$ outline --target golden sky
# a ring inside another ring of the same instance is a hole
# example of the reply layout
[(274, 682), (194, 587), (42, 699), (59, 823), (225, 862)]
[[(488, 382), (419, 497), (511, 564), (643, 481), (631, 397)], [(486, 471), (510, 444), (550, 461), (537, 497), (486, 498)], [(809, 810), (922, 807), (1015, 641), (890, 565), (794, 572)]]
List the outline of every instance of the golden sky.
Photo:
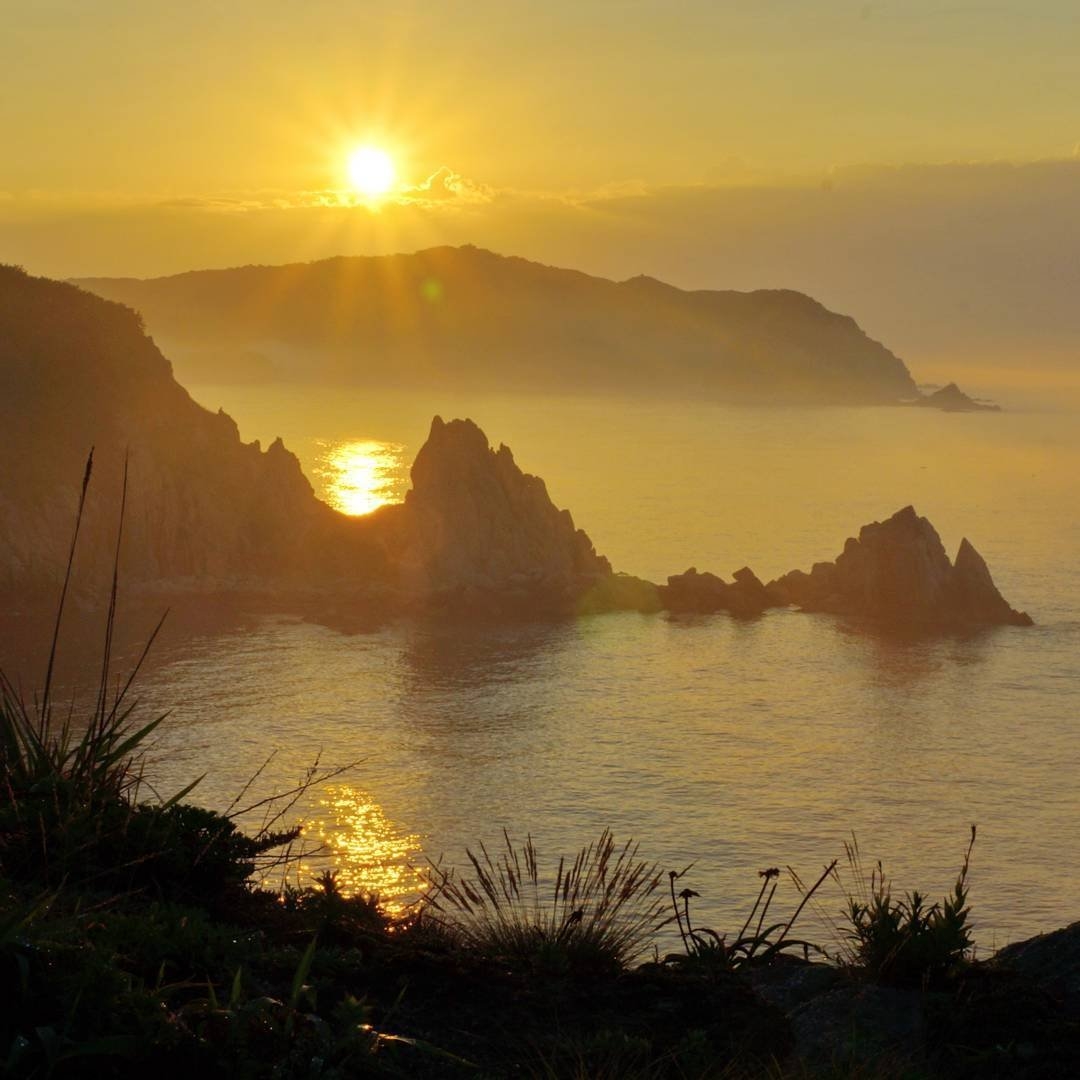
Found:
[(318, 0), (162, 0), (2, 0), (0, 128), (5, 134), (0, 190), (175, 197), (225, 192), (314, 190), (341, 183), (343, 143), (373, 139), (397, 146), (414, 183), (443, 165), (491, 186), (533, 190), (589, 189), (612, 183), (686, 184), (766, 172), (797, 173), (860, 162), (890, 163), (1066, 157), (1080, 139), (1080, 7), (1072, 0), (996, 0), (989, 2), (818, 0), (579, 0), (374, 3)]
[[(1050, 325), (1051, 348), (1068, 350), (1080, 336), (1074, 302), (1080, 209), (1080, 5), (1074, 0), (594, 0), (398, 2), (299, 0), (0, 0), (0, 258), (52, 276), (169, 273), (193, 268), (407, 250), (439, 243), (468, 242), (620, 278), (644, 271), (687, 287), (795, 286), (847, 311), (899, 349), (950, 349), (945, 327), (1001, 341), (1003, 289), (1026, 289), (1020, 329)], [(384, 147), (394, 157), (400, 191), (379, 206), (361, 205), (348, 186), (347, 155), (361, 143)]]

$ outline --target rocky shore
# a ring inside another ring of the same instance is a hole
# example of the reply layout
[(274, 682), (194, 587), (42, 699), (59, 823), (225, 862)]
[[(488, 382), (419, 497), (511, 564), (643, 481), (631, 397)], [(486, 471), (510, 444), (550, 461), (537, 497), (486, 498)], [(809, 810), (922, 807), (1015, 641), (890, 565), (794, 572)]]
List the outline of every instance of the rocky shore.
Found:
[(746, 978), (759, 997), (782, 1014), (791, 1040), (791, 1054), (810, 1075), (833, 1075), (988, 1078), (1058, 1078), (1080, 1072), (1080, 922), (1065, 928), (1007, 946), (987, 959), (960, 966), (943, 981), (928, 987), (909, 987), (875, 983), (839, 966), (792, 960), (752, 970)]

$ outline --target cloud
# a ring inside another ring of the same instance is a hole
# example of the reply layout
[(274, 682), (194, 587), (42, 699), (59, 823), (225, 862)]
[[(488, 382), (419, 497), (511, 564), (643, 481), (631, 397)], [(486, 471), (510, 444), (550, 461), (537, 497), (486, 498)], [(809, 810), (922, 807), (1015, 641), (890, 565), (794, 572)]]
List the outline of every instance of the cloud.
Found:
[(191, 211), (189, 210), (225, 213), (250, 211), (265, 208), (260, 200), (252, 198), (219, 196), (217, 197), (179, 197), (166, 200), (155, 204), (159, 208), (168, 210)]
[(395, 200), (405, 204), (423, 204), (434, 205), (451, 203), (476, 205), (491, 202), (496, 196), (495, 189), (465, 177), (447, 166), (441, 166), (420, 184), (406, 189)]
[(494, 188), (466, 177), (447, 166), (441, 166), (420, 183), (373, 202), (353, 190), (332, 188), (302, 191), (267, 190), (255, 192), (172, 198), (154, 203), (159, 208), (168, 210), (231, 213), (325, 209), (337, 210), (363, 209), (381, 211), (395, 207), (410, 207), (429, 208), (486, 204), (495, 200), (499, 194)]

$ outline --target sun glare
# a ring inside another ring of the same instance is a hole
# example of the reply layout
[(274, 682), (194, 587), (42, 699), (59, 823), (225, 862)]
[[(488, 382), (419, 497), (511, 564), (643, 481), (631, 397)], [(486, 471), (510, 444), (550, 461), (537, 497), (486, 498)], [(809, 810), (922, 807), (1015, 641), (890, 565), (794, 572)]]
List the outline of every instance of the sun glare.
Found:
[(323, 811), (317, 829), (322, 851), (330, 857), (338, 875), (339, 886), (345, 895), (378, 895), (382, 907), (392, 914), (403, 914), (406, 905), (423, 890), (423, 878), (414, 866), (420, 854), (420, 837), (399, 830), (385, 815), (381, 807), (364, 792), (346, 785), (329, 787), (320, 802)]
[(353, 151), (348, 160), (348, 175), (355, 190), (368, 198), (376, 198), (386, 194), (391, 190), (397, 175), (393, 161), (385, 151), (376, 147), (364, 146)]
[(400, 444), (368, 440), (320, 443), (321, 451), (315, 470), (324, 487), (326, 501), (336, 509), (350, 515), (367, 514), (385, 504), (400, 500), (405, 485), (403, 457), (404, 447)]

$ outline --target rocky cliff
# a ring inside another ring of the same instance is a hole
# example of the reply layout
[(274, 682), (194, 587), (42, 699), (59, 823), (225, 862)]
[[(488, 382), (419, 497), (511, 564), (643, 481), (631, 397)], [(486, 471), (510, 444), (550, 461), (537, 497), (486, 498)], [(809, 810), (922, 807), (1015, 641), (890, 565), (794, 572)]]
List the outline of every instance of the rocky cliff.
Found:
[(129, 494), (121, 565), (128, 584), (213, 589), (305, 583), (351, 565), (355, 577), (378, 565), (379, 545), (316, 498), (295, 457), (278, 440), (264, 451), (257, 443), (244, 444), (231, 417), (201, 408), (175, 380), (169, 363), (144, 332), (136, 313), (65, 284), (31, 277), (12, 267), (0, 267), (0, 428), (4, 433), (4, 464), (0, 493), (0, 592), (27, 594), (52, 589), (63, 573), (86, 455), (95, 447), (94, 472), (78, 556), (79, 583), (108, 581), (125, 456), (129, 459)]
[(955, 564), (949, 560), (939, 536), (931, 523), (907, 506), (883, 522), (875, 522), (862, 527), (857, 538), (849, 538), (835, 562), (815, 564), (809, 574), (795, 569), (767, 586), (777, 603), (794, 604), (805, 610), (871, 617), (886, 623), (904, 626), (1032, 625), (1030, 617), (1011, 608), (996, 589), (985, 562), (966, 538), (961, 542)]
[(175, 380), (169, 363), (146, 334), (135, 312), (75, 288), (3, 266), (0, 270), (0, 425), (5, 435), (5, 459), (0, 491), (0, 595), (52, 595), (62, 577), (87, 453), (94, 447), (94, 471), (78, 555), (78, 581), (101, 590), (109, 581), (125, 457), (130, 471), (122, 557), (123, 578), (127, 586), (161, 591), (246, 592), (331, 598), (403, 609), (458, 608), (564, 613), (575, 610), (580, 597), (612, 574), (566, 511), (553, 506), (542, 479), (522, 473), (505, 445), (494, 451), (472, 421), (435, 421), (412, 469), (413, 487), (404, 503), (358, 519), (339, 514), (316, 498), (296, 459), (278, 439), (264, 451), (257, 442), (244, 444), (231, 417), (203, 409)]
[(471, 420), (453, 420), (448, 423), (435, 416), (426, 442), (418, 453), (411, 470), (412, 488), (408, 493), (398, 522), (400, 546), (397, 558), (400, 585), (408, 598), (426, 603), (572, 610), (578, 598), (612, 572), (609, 562), (596, 553), (588, 536), (574, 525), (570, 512), (554, 507), (542, 479), (522, 472), (505, 444), (492, 450), (484, 433)]

